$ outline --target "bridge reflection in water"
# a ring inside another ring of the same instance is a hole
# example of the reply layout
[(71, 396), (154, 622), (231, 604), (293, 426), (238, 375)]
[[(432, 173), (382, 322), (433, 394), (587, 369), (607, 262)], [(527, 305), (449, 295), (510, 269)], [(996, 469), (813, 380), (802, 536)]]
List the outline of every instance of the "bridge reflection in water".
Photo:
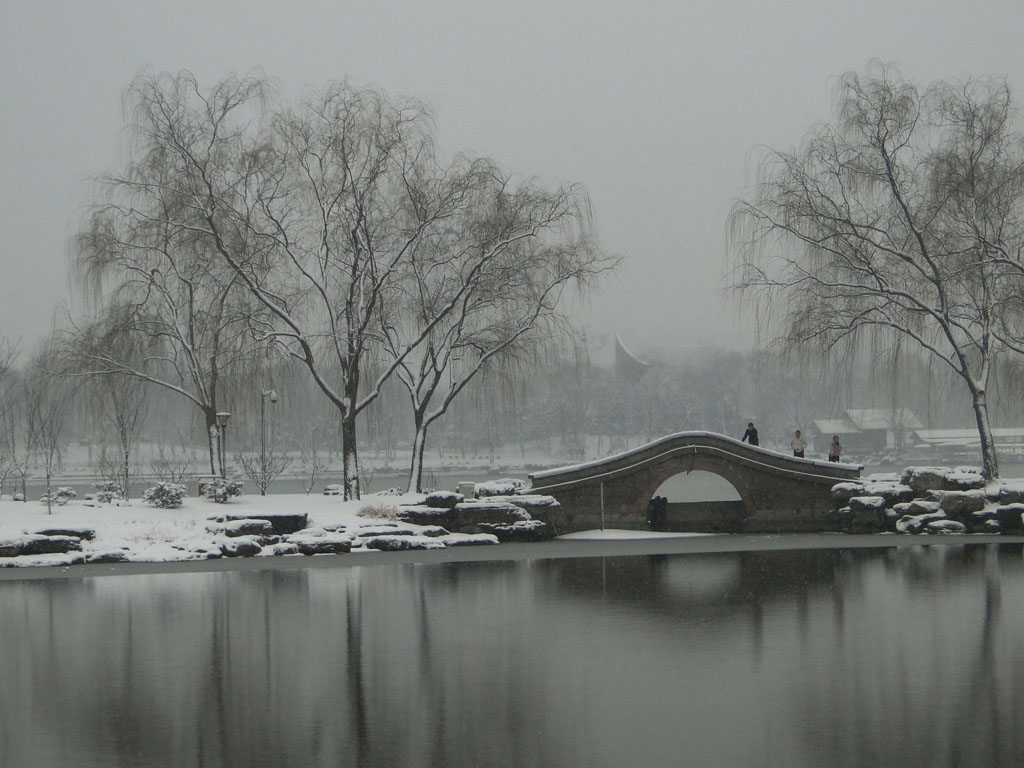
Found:
[(665, 512), (666, 530), (765, 532), (827, 531), (836, 529), (830, 490), (835, 483), (859, 478), (862, 466), (798, 458), (743, 443), (731, 437), (703, 431), (674, 433), (633, 450), (591, 462), (530, 474), (534, 492), (553, 495), (561, 505), (551, 513), (551, 521), (558, 534), (601, 527), (640, 529), (648, 527), (648, 507), (665, 483), (679, 475), (701, 470), (721, 477), (736, 491), (737, 499), (725, 501), (673, 502)]

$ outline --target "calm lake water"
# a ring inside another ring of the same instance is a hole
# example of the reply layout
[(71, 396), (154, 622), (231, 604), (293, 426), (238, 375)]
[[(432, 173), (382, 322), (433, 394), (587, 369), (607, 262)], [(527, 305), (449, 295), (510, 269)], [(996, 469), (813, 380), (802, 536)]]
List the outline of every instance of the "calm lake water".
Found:
[(883, 549), (816, 549), (452, 563), (378, 565), (0, 581), (0, 763), (4, 768), (50, 766), (777, 766), (1012, 766), (1024, 760), (1024, 554), (1021, 544), (942, 544)]

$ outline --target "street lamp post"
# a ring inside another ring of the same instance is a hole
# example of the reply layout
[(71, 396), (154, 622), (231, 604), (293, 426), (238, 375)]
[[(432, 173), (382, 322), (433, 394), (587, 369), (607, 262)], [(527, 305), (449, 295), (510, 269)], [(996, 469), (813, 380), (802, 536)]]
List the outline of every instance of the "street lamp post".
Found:
[(266, 454), (265, 404), (268, 397), (271, 403), (276, 403), (277, 399), (277, 395), (276, 391), (271, 389), (261, 391), (261, 458), (260, 469), (263, 481), (260, 488), (261, 495), (265, 495), (266, 479), (267, 475)]
[(231, 412), (225, 412), (221, 411), (216, 413), (216, 419), (220, 434), (220, 454), (221, 474), (223, 479), (226, 479), (226, 431), (228, 422), (231, 416)]

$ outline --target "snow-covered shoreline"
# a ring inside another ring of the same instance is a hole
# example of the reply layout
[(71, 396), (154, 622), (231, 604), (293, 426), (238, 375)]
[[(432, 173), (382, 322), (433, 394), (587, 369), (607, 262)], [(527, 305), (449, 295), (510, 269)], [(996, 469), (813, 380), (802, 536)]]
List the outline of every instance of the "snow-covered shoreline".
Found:
[[(49, 510), (43, 503), (0, 500), (0, 546), (46, 532), (78, 531), (90, 534), (81, 538), (81, 551), (1, 557), (0, 566), (13, 567), (58, 566), (92, 562), (100, 563), (114, 561), (156, 563), (177, 562), (219, 558), (252, 537), (236, 534), (226, 517), (253, 520), (291, 515), (307, 515), (305, 528), (291, 537), (295, 543), (301, 539), (348, 544), (342, 551), (357, 553), (368, 549), (375, 538), (400, 535), (411, 545), (432, 548), (470, 544), (496, 544), (496, 537), (442, 532), (435, 527), (395, 521), (394, 513), (400, 505), (422, 503), (423, 495), (369, 495), (360, 501), (344, 501), (338, 496), (282, 494), (265, 496), (243, 495), (221, 505), (202, 498), (185, 498), (178, 508), (160, 508), (138, 501), (108, 504), (73, 500)], [(272, 544), (253, 554), (261, 557), (292, 553)]]
[[(474, 546), (499, 544), (499, 537), (489, 533), (457, 533), (435, 524), (433, 514), (447, 511), (425, 505), (426, 495), (391, 492), (369, 494), (359, 501), (343, 501), (340, 496), (292, 494), (242, 495), (222, 504), (200, 497), (185, 498), (179, 507), (167, 509), (137, 501), (105, 503), (77, 499), (48, 510), (46, 504), (0, 499), (0, 577), (19, 571), (50, 577), (59, 572), (83, 576), (113, 572), (155, 572), (161, 565), (220, 562), (210, 570), (305, 566), (322, 555), (346, 553), (345, 564), (403, 562), (421, 559), (422, 552), (443, 551), (443, 560), (498, 560), (519, 558), (506, 547)], [(842, 546), (898, 546), (892, 538), (884, 533), (970, 533), (968, 537), (942, 537), (967, 542), (1019, 540), (1021, 531), (996, 522), (1024, 511), (1024, 480), (1003, 480), (982, 488), (980, 475), (957, 468), (910, 468), (901, 475), (873, 475), (859, 481), (837, 484), (833, 490), (843, 527)], [(612, 554), (655, 553), (662, 551), (742, 549), (746, 545), (754, 547), (805, 548), (798, 534), (730, 537), (732, 544), (705, 542), (682, 545), (683, 540), (724, 538), (681, 532), (600, 530), (568, 534), (551, 543), (557, 548), (536, 550), (543, 556), (582, 556), (603, 546)], [(284, 535), (271, 535), (269, 520), (302, 516), (302, 524)], [(58, 547), (61, 539), (74, 539), (69, 552), (31, 546), (12, 557), (15, 546), (37, 542)], [(463, 496), (445, 491), (435, 495), (453, 503)], [(475, 512), (491, 500), (467, 499)], [(870, 535), (875, 540), (855, 541), (857, 533)], [(542, 502), (550, 497), (514, 497)], [(494, 497), (498, 504), (513, 497)]]

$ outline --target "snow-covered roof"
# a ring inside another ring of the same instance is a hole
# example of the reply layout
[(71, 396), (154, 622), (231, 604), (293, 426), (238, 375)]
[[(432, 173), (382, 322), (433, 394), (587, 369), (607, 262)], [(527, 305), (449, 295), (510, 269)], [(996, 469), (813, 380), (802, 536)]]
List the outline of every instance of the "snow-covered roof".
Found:
[(888, 429), (921, 429), (925, 425), (908, 409), (900, 408), (898, 409), (848, 409), (845, 413), (846, 417), (861, 430)]
[[(957, 428), (955, 429), (921, 429), (915, 430), (916, 438), (924, 442), (935, 445), (976, 445), (981, 442), (977, 428)], [(1010, 428), (993, 428), (992, 433), (995, 440), (1003, 442), (1024, 442), (1024, 428), (1018, 427)]]
[(848, 419), (821, 419), (819, 420), (813, 420), (812, 423), (817, 430), (823, 434), (849, 434), (861, 431)]

